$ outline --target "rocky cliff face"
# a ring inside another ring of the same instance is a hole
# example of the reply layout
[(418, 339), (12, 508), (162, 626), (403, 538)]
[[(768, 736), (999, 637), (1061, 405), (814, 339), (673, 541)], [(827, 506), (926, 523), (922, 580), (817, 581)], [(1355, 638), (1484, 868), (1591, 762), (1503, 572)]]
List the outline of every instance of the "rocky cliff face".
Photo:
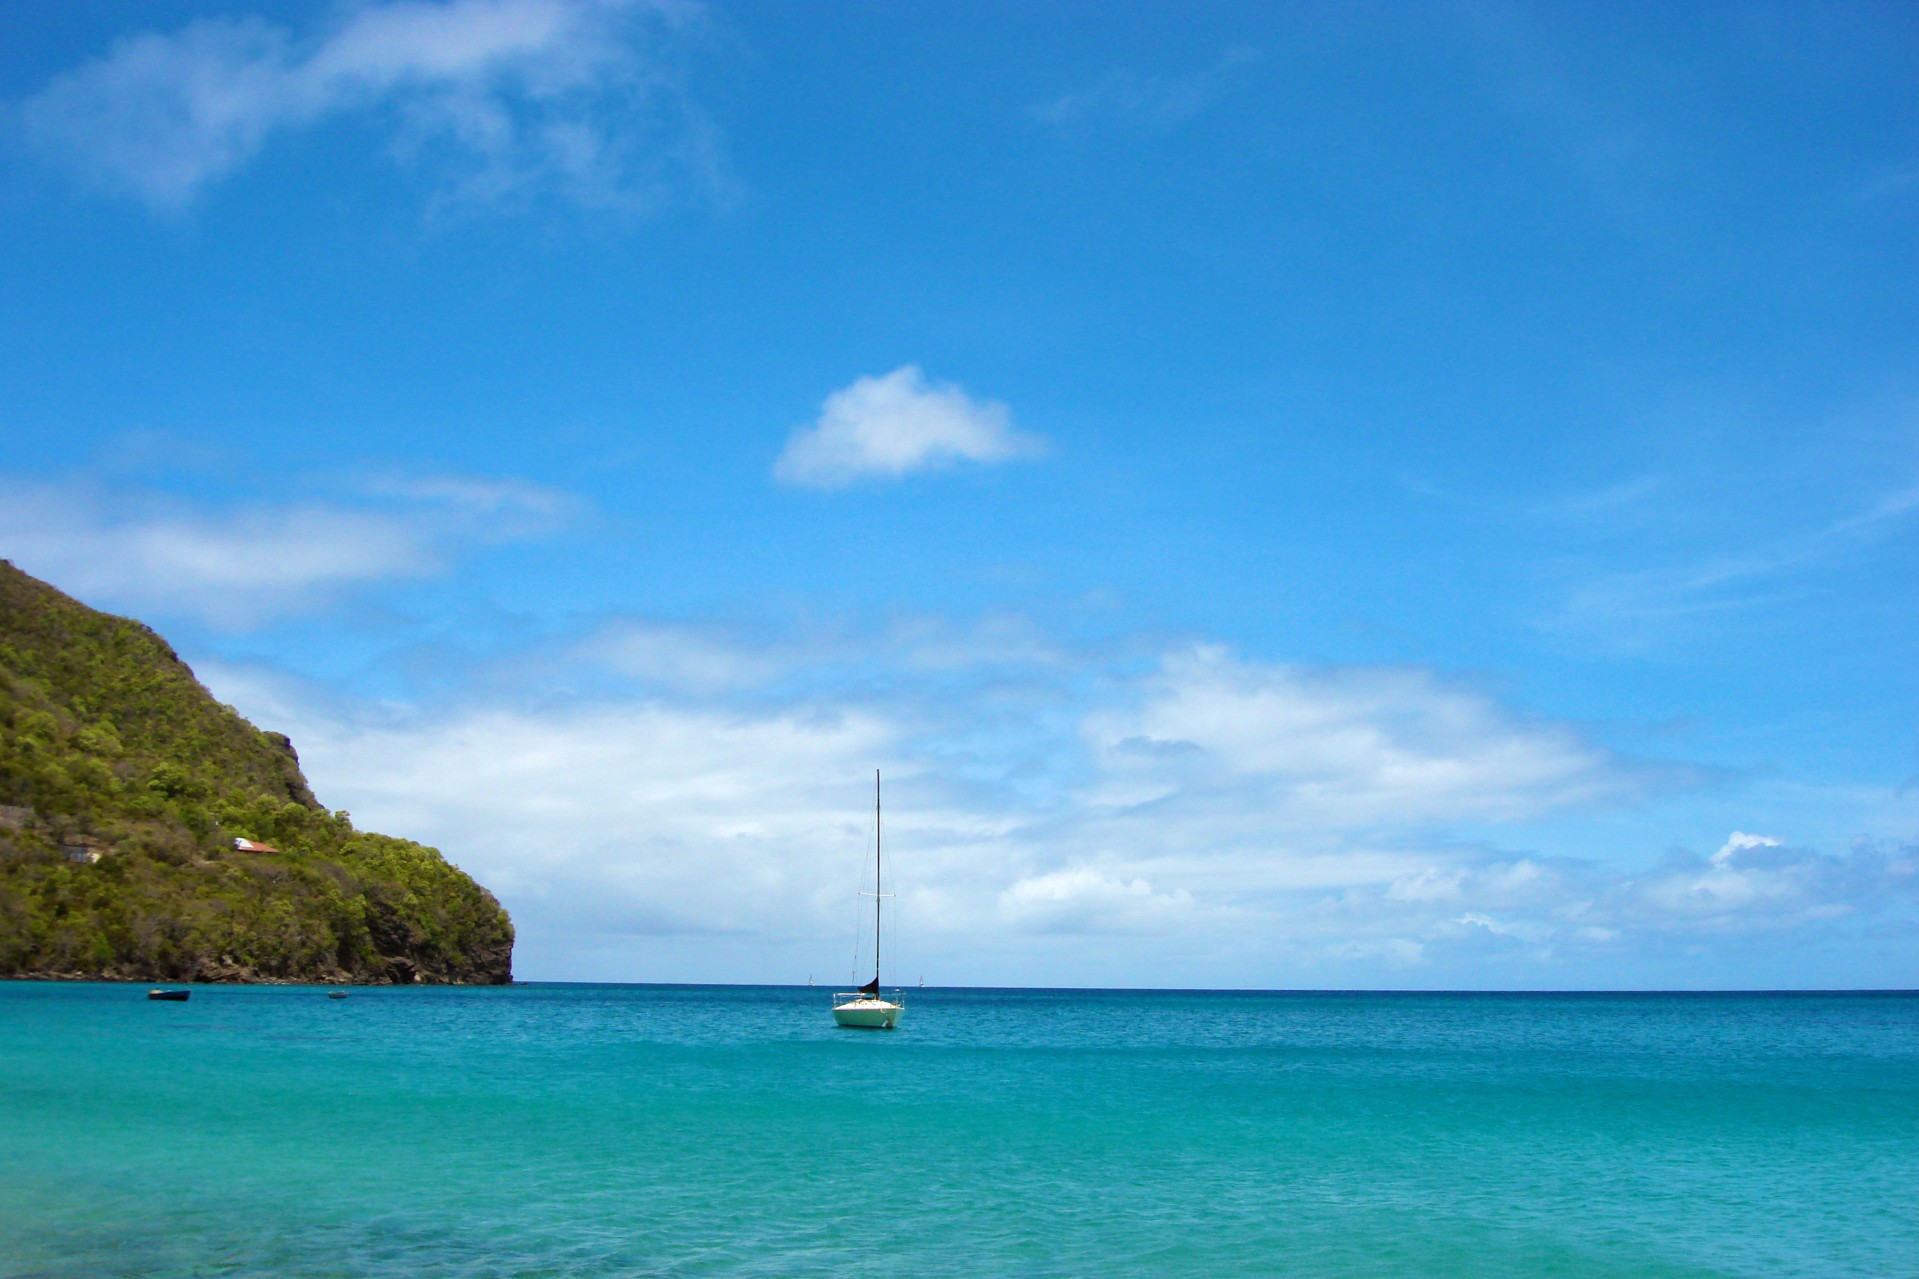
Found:
[[(494, 897), (434, 850), (411, 841), (355, 830), (345, 813), (329, 812), (315, 799), (286, 736), (261, 731), (213, 698), (161, 637), (137, 622), (97, 612), (0, 560), (0, 975), (147, 980), (504, 983), (511, 981), (512, 924)], [(272, 850), (240, 851), (236, 839)]]

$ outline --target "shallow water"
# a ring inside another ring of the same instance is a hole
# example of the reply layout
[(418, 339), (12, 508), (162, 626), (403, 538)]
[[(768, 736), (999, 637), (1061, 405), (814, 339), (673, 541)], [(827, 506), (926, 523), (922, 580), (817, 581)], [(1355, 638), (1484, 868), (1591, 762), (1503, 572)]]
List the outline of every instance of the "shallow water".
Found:
[(0, 1276), (302, 1276), (1085, 1275), (1494, 1276), (1919, 1275), (1919, 996), (1426, 995), (912, 990), (899, 1032), (836, 1031), (822, 991), (789, 988), (568, 986), (362, 990), (333, 1002), (317, 988), (199, 987), (186, 1005), (147, 1002), (143, 986), (0, 983)]

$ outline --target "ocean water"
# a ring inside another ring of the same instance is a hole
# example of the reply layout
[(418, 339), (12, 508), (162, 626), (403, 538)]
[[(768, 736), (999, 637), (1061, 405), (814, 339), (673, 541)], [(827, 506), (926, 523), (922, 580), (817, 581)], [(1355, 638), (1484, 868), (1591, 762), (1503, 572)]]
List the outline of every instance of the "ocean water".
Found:
[(1919, 1276), (1919, 997), (1892, 995), (1448, 995), (910, 990), (903, 1027), (893, 1034), (835, 1030), (823, 989), (537, 985), (498, 989), (364, 989), (332, 1002), (317, 988), (199, 987), (188, 1004), (150, 1003), (136, 986), (0, 983), (0, 1276), (1313, 1276)]

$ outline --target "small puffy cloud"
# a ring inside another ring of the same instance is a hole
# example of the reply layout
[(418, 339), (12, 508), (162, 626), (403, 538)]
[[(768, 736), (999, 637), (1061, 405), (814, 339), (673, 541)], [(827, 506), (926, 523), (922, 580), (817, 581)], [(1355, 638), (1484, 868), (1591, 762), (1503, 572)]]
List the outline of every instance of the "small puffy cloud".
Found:
[(28, 137), (50, 152), (70, 157), (103, 185), (175, 209), (255, 156), (275, 134), (349, 115), (394, 122), (394, 153), (415, 159), (433, 151), (453, 161), (455, 195), (488, 200), (541, 184), (593, 205), (645, 203), (671, 167), (717, 176), (711, 133), (655, 50), (642, 49), (644, 23), (664, 31), (693, 11), (630, 0), (395, 0), (344, 8), (329, 32), (308, 38), (258, 18), (205, 18), (170, 34), (144, 33), (120, 40), (105, 54), (58, 77), (20, 107)]
[(334, 500), (271, 501), (247, 494), (227, 503), (195, 506), (135, 493), (112, 493), (78, 485), (0, 483), (0, 551), (19, 566), (81, 596), (121, 606), (187, 613), (221, 626), (243, 628), (277, 615), (310, 611), (331, 601), (336, 591), (357, 584), (439, 575), (462, 549), (541, 536), (559, 526), (576, 505), (572, 498), (534, 485), (444, 477), (411, 481), (385, 480)]
[(907, 365), (883, 376), (862, 378), (827, 397), (816, 424), (795, 432), (775, 465), (775, 477), (784, 484), (833, 490), (869, 478), (897, 479), (909, 473), (964, 463), (991, 464), (1037, 455), (1045, 449), (1041, 438), (1014, 431), (1009, 408), (998, 401), (976, 401), (954, 384), (930, 382), (917, 365)]

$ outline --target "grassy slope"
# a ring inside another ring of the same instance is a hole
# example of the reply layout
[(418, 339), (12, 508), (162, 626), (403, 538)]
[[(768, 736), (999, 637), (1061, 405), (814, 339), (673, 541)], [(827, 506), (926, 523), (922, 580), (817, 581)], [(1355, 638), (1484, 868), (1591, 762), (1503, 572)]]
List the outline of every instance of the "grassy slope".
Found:
[[(0, 804), (31, 807), (34, 818), (22, 829), (0, 829), (0, 975), (112, 976), (131, 979), (504, 982), (510, 979), (512, 926), (493, 896), (427, 846), (353, 829), (345, 813), (329, 813), (314, 800), (286, 737), (260, 731), (212, 697), (158, 635), (136, 622), (96, 612), (0, 560)], [(107, 853), (96, 865), (72, 864), (59, 852), (63, 838), (93, 836)], [(283, 851), (268, 856), (234, 852), (235, 835), (266, 842)]]

